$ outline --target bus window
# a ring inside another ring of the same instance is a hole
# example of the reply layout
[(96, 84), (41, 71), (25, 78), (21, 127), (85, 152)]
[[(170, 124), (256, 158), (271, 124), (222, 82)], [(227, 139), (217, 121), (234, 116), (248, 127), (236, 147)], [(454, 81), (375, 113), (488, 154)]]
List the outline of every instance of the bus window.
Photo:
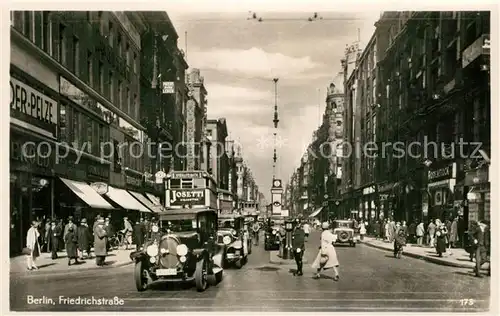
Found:
[(170, 179), (170, 189), (180, 189), (181, 187), (181, 183), (180, 179)]
[(181, 188), (184, 189), (192, 189), (193, 187), (193, 179), (181, 179)]
[(201, 178), (197, 178), (193, 179), (193, 188), (205, 188), (205, 179)]

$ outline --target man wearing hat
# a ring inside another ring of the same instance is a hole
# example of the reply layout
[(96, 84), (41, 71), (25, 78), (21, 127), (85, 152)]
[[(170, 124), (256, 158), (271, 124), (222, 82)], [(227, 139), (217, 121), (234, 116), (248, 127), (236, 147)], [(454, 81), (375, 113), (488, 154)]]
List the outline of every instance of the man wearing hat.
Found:
[(54, 260), (58, 258), (57, 252), (59, 248), (59, 241), (62, 234), (62, 230), (60, 226), (56, 225), (56, 221), (54, 219), (50, 221), (50, 226), (48, 232), (51, 254), (52, 259)]
[(87, 219), (83, 218), (80, 225), (77, 230), (78, 250), (79, 248), (80, 255), (80, 259), (83, 260), (83, 255), (85, 251), (87, 255), (87, 258), (91, 258), (90, 252), (92, 235), (87, 223)]
[(105, 257), (107, 256), (107, 232), (105, 227), (103, 218), (99, 218), (94, 228), (94, 251), (96, 258), (96, 264), (99, 266), (103, 266), (105, 261)]
[(132, 245), (132, 238), (133, 228), (131, 224), (128, 219), (128, 217), (124, 217), (124, 228), (121, 232), (124, 234), (124, 238), (126, 238), (126, 248), (128, 251), (128, 246), (131, 245)]
[(302, 266), (303, 268), (303, 257), (305, 249), (305, 233), (302, 227), (299, 219), (295, 219), (295, 227), (292, 238), (292, 243), (295, 261), (297, 266), (296, 275), (301, 276), (303, 275)]
[(70, 226), (71, 227), (72, 227), (74, 233), (77, 229), (77, 226), (75, 225), (73, 221), (73, 217), (71, 216), (69, 216), (68, 219), (68, 223), (65, 225), (63, 237), (64, 243), (66, 243), (66, 235), (68, 234)]

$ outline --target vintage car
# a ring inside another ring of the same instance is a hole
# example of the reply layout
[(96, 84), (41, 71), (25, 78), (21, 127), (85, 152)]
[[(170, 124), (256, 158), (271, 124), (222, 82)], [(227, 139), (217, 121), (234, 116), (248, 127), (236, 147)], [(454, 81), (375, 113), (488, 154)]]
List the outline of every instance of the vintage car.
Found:
[(283, 230), (281, 226), (277, 225), (272, 225), (267, 228), (265, 232), (264, 245), (264, 250), (268, 251), (271, 250), (279, 250), (280, 245), (283, 237)]
[(333, 223), (333, 233), (335, 240), (335, 244), (341, 243), (348, 244), (352, 247), (356, 247), (357, 237), (354, 232), (354, 222), (351, 220), (335, 220)]
[(215, 210), (209, 209), (180, 209), (178, 210), (171, 210), (159, 213), (159, 226), (153, 226), (153, 232), (150, 239), (145, 244), (143, 249), (130, 254), (131, 259), (135, 262), (135, 283), (138, 291), (145, 291), (150, 283), (159, 280), (173, 282), (195, 282), (198, 291), (203, 291), (210, 285), (215, 285), (222, 280), (223, 273), (220, 262), (217, 258), (216, 236), (217, 226), (217, 214)]
[(251, 241), (248, 237), (248, 234), (245, 229), (244, 217), (237, 215), (229, 215), (231, 216), (219, 217), (219, 228), (217, 232), (217, 243), (223, 250), (222, 263), (223, 267), (229, 265), (233, 265), (239, 269), (248, 261), (248, 256), (251, 252)]

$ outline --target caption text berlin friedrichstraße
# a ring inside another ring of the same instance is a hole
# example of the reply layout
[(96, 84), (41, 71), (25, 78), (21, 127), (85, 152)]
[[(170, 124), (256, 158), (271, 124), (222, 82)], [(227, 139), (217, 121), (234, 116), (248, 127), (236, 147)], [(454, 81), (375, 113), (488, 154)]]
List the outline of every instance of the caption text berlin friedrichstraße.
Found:
[(88, 297), (80, 297), (82, 296), (73, 297), (59, 296), (56, 298), (46, 296), (36, 297), (32, 295), (27, 295), (27, 304), (30, 305), (91, 305), (102, 306), (106, 305), (111, 306), (119, 306), (124, 305), (124, 300), (116, 296), (112, 297), (96, 297), (92, 296)]

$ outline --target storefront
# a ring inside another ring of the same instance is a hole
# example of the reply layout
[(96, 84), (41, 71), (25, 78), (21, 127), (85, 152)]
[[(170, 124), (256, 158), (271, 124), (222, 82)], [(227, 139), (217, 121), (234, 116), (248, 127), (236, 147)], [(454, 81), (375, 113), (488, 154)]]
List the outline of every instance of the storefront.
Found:
[(109, 162), (100, 159), (91, 155), (63, 146), (58, 146), (58, 155), (54, 170), (59, 179), (55, 183), (56, 192), (58, 192), (55, 205), (55, 217), (65, 219), (72, 215), (77, 221), (84, 217), (88, 220), (93, 220), (98, 213), (104, 216), (112, 213), (114, 207), (90, 186), (91, 183), (100, 182), (108, 184), (109, 180)]
[(362, 214), (363, 214), (362, 218), (368, 220), (369, 220), (377, 218), (377, 214), (375, 202), (376, 198), (376, 185), (372, 185), (367, 187), (363, 188), (362, 193), (363, 193), (362, 204)]
[(439, 219), (443, 221), (454, 215), (453, 212), (454, 190), (456, 182), (457, 170), (457, 163), (444, 163), (436, 163), (431, 166), (428, 171), (428, 179), (427, 192), (422, 193), (424, 219), (425, 217), (425, 207), (428, 211), (427, 220)]
[(10, 254), (18, 254), (24, 246), (26, 234), (31, 225), (31, 221), (48, 219), (52, 216), (54, 209), (54, 173), (55, 153), (54, 153), (57, 125), (57, 93), (11, 64), (10, 93), (10, 228)]
[(469, 225), (472, 221), (485, 220), (490, 220), (490, 189), (489, 172), (490, 166), (486, 164), (476, 169), (470, 170), (466, 172), (464, 184), (467, 195), (466, 194), (468, 209), (468, 214), (465, 215)]

